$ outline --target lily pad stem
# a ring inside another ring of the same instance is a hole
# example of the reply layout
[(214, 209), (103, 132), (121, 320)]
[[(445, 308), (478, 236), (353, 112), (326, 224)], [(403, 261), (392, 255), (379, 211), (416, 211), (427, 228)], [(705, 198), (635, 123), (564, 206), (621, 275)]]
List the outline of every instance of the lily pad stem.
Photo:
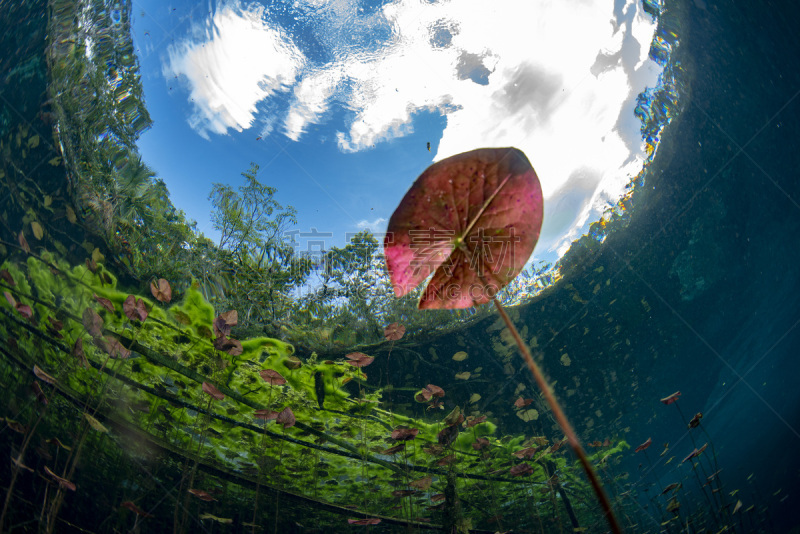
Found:
[(602, 507), (612, 532), (618, 534), (622, 532), (609, 501), (591, 464), (571, 425), (552, 392), (549, 385), (526, 345), (498, 300), (494, 299), (494, 304), (519, 347), (520, 352), (552, 411), (558, 423), (565, 434), (572, 449), (577, 456), (590, 481), (596, 495)]

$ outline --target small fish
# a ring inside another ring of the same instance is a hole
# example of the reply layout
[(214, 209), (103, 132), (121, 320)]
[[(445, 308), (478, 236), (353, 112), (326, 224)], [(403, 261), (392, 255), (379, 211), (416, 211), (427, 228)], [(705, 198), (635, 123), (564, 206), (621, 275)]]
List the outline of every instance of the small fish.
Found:
[(431, 145), (430, 142), (427, 142), (427, 149), (430, 153), (431, 149)]
[(325, 386), (323, 374), (321, 372), (317, 372), (314, 376), (315, 384), (315, 390), (318, 404), (320, 409), (324, 409), (325, 391)]

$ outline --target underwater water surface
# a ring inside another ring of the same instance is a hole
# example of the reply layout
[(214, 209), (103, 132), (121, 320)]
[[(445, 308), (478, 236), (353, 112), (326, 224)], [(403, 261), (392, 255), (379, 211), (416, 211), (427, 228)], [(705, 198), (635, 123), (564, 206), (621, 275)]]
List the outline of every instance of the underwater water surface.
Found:
[[(210, 290), (192, 261), (213, 256), (213, 246), (191, 238), (160, 190), (151, 196), (117, 185), (136, 168), (135, 140), (150, 121), (138, 81), (129, 25), (130, 2), (32, 1), (0, 2), (0, 152), (0, 287), (0, 442), (1, 532), (43, 532), (606, 532), (610, 529), (590, 485), (528, 371), (507, 328), (492, 308), (440, 314), (415, 309), (414, 299), (391, 315), (372, 317), (368, 299), (351, 298), (361, 309), (323, 321), (315, 311), (245, 329), (252, 314), (213, 305), (246, 277), (238, 271)], [(799, 178), (800, 48), (798, 6), (773, 2), (670, 0), (645, 5), (660, 17), (653, 55), (665, 54), (667, 84), (636, 108), (655, 153), (624, 199), (575, 244), (533, 294), (508, 312), (546, 375), (592, 462), (624, 532), (797, 532), (800, 491), (800, 328), (800, 182)], [(87, 41), (95, 48), (94, 62), (86, 60)]]

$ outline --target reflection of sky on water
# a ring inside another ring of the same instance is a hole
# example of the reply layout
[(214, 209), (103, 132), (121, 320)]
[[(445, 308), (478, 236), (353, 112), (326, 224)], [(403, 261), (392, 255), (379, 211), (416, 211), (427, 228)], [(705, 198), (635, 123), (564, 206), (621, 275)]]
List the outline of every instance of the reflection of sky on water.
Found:
[[(161, 50), (142, 37), (145, 28), (156, 28), (165, 8), (143, 9), (135, 29), (143, 46), (142, 61), (148, 104), (166, 98), (180, 106), (182, 121), (193, 129), (192, 138), (174, 158), (202, 159), (210, 141), (216, 145), (245, 134), (249, 143), (258, 137), (267, 162), (284, 155), (275, 145), (292, 152), (296, 167), (276, 175), (297, 174), (301, 162), (308, 181), (301, 190), (278, 179), (275, 184), (300, 214), (300, 226), (324, 227), (342, 233), (363, 227), (382, 232), (393, 207), (382, 195), (398, 200), (415, 176), (431, 161), (481, 146), (515, 146), (526, 152), (540, 176), (546, 200), (545, 222), (538, 254), (559, 252), (623, 192), (630, 178), (639, 172), (644, 157), (638, 120), (633, 113), (638, 93), (655, 83), (661, 68), (647, 57), (656, 25), (635, 1), (611, 3), (498, 1), (422, 2), (407, 0), (366, 4), (351, 0), (254, 3), (224, 2), (204, 14), (195, 9)], [(184, 178), (162, 172), (158, 150), (147, 150), (169, 131), (155, 111), (156, 128), (143, 139), (142, 150), (175, 192), (187, 187)], [(401, 141), (416, 136), (431, 142), (430, 154), (422, 140), (410, 175), (385, 167), (410, 148)], [(357, 154), (341, 172), (315, 171), (315, 160)], [(208, 234), (208, 203), (194, 203), (186, 210)], [(235, 177), (246, 165), (240, 153), (228, 163), (228, 176)], [(192, 188), (223, 179), (219, 176), (204, 178), (201, 168), (192, 175)], [(325, 197), (324, 214), (310, 215), (322, 205), (312, 197)], [(347, 194), (359, 197), (359, 203), (349, 202)], [(381, 147), (395, 151), (390, 158)], [(185, 208), (178, 193), (175, 203)], [(362, 188), (368, 175), (368, 191)]]

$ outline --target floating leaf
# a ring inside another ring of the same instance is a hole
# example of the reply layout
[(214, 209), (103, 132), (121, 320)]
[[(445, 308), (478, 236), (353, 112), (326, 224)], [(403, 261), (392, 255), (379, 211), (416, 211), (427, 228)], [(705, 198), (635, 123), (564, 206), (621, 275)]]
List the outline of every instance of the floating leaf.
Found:
[(450, 426), (459, 424), (464, 421), (464, 416), (460, 409), (458, 405), (444, 418), (443, 423), (446, 425)]
[(743, 505), (742, 501), (741, 500), (737, 500), (737, 503), (736, 503), (732, 512), (732, 515), (736, 514), (740, 509)]
[(473, 427), (478, 424), (483, 422), (486, 421), (487, 417), (486, 415), (482, 415), (475, 417), (471, 416), (467, 418), (466, 425), (468, 428)]
[(215, 399), (220, 400), (224, 400), (225, 396), (222, 392), (213, 385), (207, 382), (202, 382), (202, 390), (209, 395)]
[(652, 438), (648, 438), (645, 442), (635, 448), (634, 453), (642, 451), (646, 449), (650, 446), (652, 442)]
[(374, 361), (374, 357), (364, 354), (360, 352), (354, 352), (346, 355), (349, 361), (347, 363), (355, 367), (361, 368), (369, 365)]
[(468, 354), (464, 351), (460, 351), (455, 353), (451, 358), (455, 361), (463, 361), (468, 358)]
[(385, 327), (384, 332), (384, 336), (386, 340), (391, 341), (395, 341), (401, 339), (405, 333), (407, 329), (402, 324), (395, 322)]
[(670, 491), (681, 487), (683, 485), (680, 483), (671, 483), (665, 487), (661, 493), (662, 496)]
[(130, 357), (131, 351), (124, 347), (118, 339), (110, 336), (107, 336), (102, 338), (95, 338), (95, 344), (102, 350), (108, 354), (113, 358), (118, 359), (126, 359)]
[(279, 412), (266, 409), (262, 409), (254, 411), (254, 417), (267, 421), (273, 420), (277, 418)]
[(695, 415), (690, 421), (688, 424), (689, 429), (690, 428), (695, 428), (699, 426), (700, 424), (700, 419), (702, 419), (703, 415), (701, 412), (699, 412), (695, 414)]
[(47, 383), (55, 385), (56, 383), (56, 379), (50, 375), (45, 372), (36, 365), (33, 365), (33, 372), (37, 378)]
[(148, 517), (153, 517), (152, 514), (147, 513), (142, 510), (138, 507), (131, 501), (126, 501), (120, 504), (121, 507), (126, 508), (132, 511), (137, 515), (141, 517), (150, 518)]
[(563, 445), (567, 443), (568, 439), (566, 437), (561, 440), (553, 443), (553, 444), (550, 448), (550, 452), (554, 452), (560, 449)]
[(24, 235), (23, 231), (20, 231), (18, 235), (18, 242), (20, 246), (26, 253), (30, 253), (32, 251), (31, 250)]
[(456, 462), (456, 456), (455, 454), (451, 454), (442, 458), (436, 462), (437, 465), (442, 466), (450, 465)]
[(8, 285), (12, 287), (16, 286), (16, 283), (13, 278), (9, 271), (7, 269), (3, 269), (1, 270), (0, 271), (0, 278), (2, 278)]
[(533, 447), (526, 447), (526, 448), (513, 452), (512, 455), (520, 459), (528, 459), (532, 458), (535, 454), (539, 448)]
[(259, 371), (259, 373), (263, 380), (271, 385), (282, 385), (286, 383), (285, 378), (279, 373), (271, 369), (266, 369)]
[(163, 303), (170, 303), (172, 296), (172, 292), (171, 287), (168, 281), (162, 278), (157, 281), (157, 285), (155, 282), (151, 282), (150, 287), (152, 295), (159, 301)]
[(16, 421), (11, 419), (5, 418), (7, 426), (16, 432), (23, 434), (27, 433), (27, 427)]
[(71, 447), (64, 445), (59, 439), (54, 437), (46, 441), (48, 442), (46, 443), (53, 444), (68, 451), (72, 451)]
[(92, 252), (91, 257), (92, 261), (96, 263), (100, 263), (104, 260), (104, 256), (100, 250), (98, 249), (100, 248), (95, 247)]
[(408, 484), (409, 486), (418, 490), (424, 491), (430, 488), (432, 481), (432, 477), (428, 476), (413, 481)]
[(387, 449), (382, 450), (381, 453), (382, 454), (388, 455), (392, 455), (404, 450), (405, 448), (405, 444), (406, 443), (402, 442), (400, 443)]
[(509, 472), (511, 476), (515, 477), (528, 475), (532, 473), (533, 469), (530, 465), (526, 463), (522, 463), (512, 467)]
[(671, 403), (677, 402), (678, 398), (680, 397), (681, 393), (682, 392), (678, 391), (666, 397), (661, 399), (660, 401), (666, 405), (673, 404)]
[(103, 425), (94, 417), (87, 413), (83, 413), (84, 416), (91, 427), (95, 430), (102, 433), (108, 433), (108, 429)]
[(63, 328), (63, 323), (52, 316), (51, 315), (48, 319), (53, 330), (58, 331), (62, 330)]
[(419, 429), (415, 428), (399, 428), (392, 431), (391, 438), (397, 441), (404, 441), (413, 439), (419, 434)]
[(681, 463), (685, 463), (685, 462), (698, 456), (705, 450), (708, 444), (706, 443), (699, 449), (695, 448), (690, 454), (683, 459)]
[(470, 397), (469, 401), (467, 401), (471, 404), (477, 403), (481, 399), (481, 395), (478, 393), (473, 393)]
[(422, 448), (425, 453), (433, 456), (437, 456), (443, 453), (445, 449), (443, 446), (436, 444), (430, 443), (423, 446)]
[(286, 407), (277, 415), (276, 420), (276, 424), (282, 425), (286, 428), (294, 426), (296, 422), (295, 416), (290, 408)]
[(217, 500), (207, 492), (203, 490), (193, 488), (186, 490), (191, 494), (195, 495), (202, 500), (208, 502), (213, 501)]
[(144, 299), (138, 299), (133, 295), (129, 295), (123, 303), (123, 311), (128, 319), (133, 320), (135, 319), (144, 322), (148, 315), (148, 311), (143, 300)]
[(467, 380), (470, 378), (471, 374), (469, 371), (466, 371), (455, 374), (455, 378), (461, 380)]
[(76, 357), (84, 368), (88, 369), (89, 365), (88, 361), (85, 356), (83, 348), (83, 342), (81, 338), (78, 338), (73, 346), (72, 355)]
[(26, 304), (21, 303), (17, 303), (15, 307), (16, 311), (21, 315), (27, 319), (32, 319), (33, 312), (30, 306)]
[(98, 296), (97, 294), (93, 294), (93, 298), (102, 306), (110, 312), (115, 312), (113, 304), (109, 299), (102, 297)]
[(490, 444), (489, 440), (486, 438), (482, 437), (477, 439), (473, 444), (472, 442), (472, 447), (476, 450), (481, 450), (486, 447)]
[(524, 399), (520, 397), (514, 402), (514, 406), (517, 408), (522, 408), (529, 405), (533, 402), (534, 399)]
[(420, 308), (465, 308), (488, 302), (523, 269), (538, 239), (542, 221), (542, 193), (538, 178), (526, 156), (516, 148), (486, 148), (459, 154), (432, 164), (413, 184), (390, 219), (384, 245), (386, 264), (396, 296), (403, 296), (433, 274), (419, 303)]
[(418, 402), (422, 403), (427, 402), (431, 400), (432, 396), (430, 391), (426, 389), (424, 389), (419, 391), (419, 392), (415, 394), (415, 400)]
[[(77, 223), (77, 218), (75, 213), (73, 209), (71, 207), (67, 206), (65, 212), (66, 212), (66, 216), (69, 222), (73, 224)], [(51, 159), (51, 165), (52, 163), (53, 159), (52, 161)]]
[(429, 390), (432, 396), (440, 398), (445, 396), (445, 394), (444, 390), (440, 387), (432, 384), (428, 384), (426, 387), (427, 390)]
[(40, 138), (38, 134), (30, 137), (27, 142), (27, 147), (30, 148), (37, 148), (40, 142)]
[(92, 308), (86, 308), (83, 313), (82, 320), (83, 325), (89, 334), (94, 337), (98, 337), (102, 335), (103, 320)]
[(62, 488), (71, 490), (72, 491), (76, 491), (76, 487), (74, 483), (55, 474), (49, 467), (45, 466), (44, 471), (56, 481), (57, 481)]
[(437, 435), (437, 440), (440, 445), (447, 446), (454, 442), (458, 435), (459, 431), (458, 426), (453, 425), (444, 427)]
[(220, 314), (215, 320), (213, 324), (215, 337), (230, 336), (232, 326), (238, 325), (238, 312), (235, 310), (231, 310)]
[(34, 236), (37, 240), (41, 240), (43, 237), (43, 229), (41, 225), (41, 224), (36, 221), (32, 221), (31, 224), (31, 228), (33, 232)]
[(213, 344), (216, 349), (227, 353), (231, 355), (236, 356), (242, 354), (243, 348), (240, 341), (229, 338), (219, 337), (214, 340)]
[(380, 523), (382, 519), (374, 518), (369, 518), (365, 519), (347, 519), (348, 524), (362, 526), (372, 525), (376, 525)]
[(12, 456), (11, 459), (13, 464), (17, 467), (21, 469), (24, 469), (30, 472), (34, 472), (34, 469), (31, 468), (22, 463), (19, 457)]

